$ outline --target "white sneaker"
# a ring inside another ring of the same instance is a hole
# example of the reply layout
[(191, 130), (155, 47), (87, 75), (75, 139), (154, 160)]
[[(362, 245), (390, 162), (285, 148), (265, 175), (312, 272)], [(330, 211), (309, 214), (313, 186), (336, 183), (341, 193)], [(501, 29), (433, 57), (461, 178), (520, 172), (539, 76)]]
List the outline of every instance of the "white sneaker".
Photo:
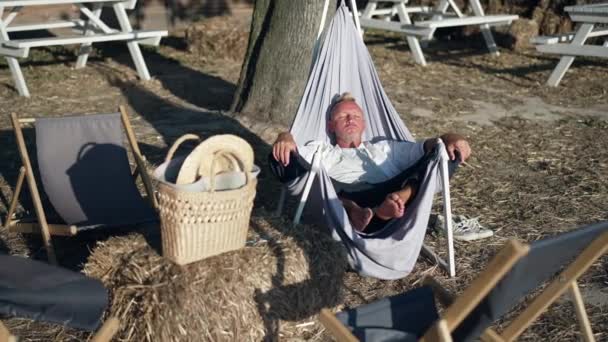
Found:
[[(479, 222), (479, 218), (468, 218), (463, 215), (452, 215), (452, 221), (453, 235), (454, 239), (464, 241), (469, 241), (487, 238), (493, 236), (493, 231), (482, 226)], [(445, 219), (443, 215), (438, 215), (430, 220), (432, 227), (438, 231), (444, 233)]]

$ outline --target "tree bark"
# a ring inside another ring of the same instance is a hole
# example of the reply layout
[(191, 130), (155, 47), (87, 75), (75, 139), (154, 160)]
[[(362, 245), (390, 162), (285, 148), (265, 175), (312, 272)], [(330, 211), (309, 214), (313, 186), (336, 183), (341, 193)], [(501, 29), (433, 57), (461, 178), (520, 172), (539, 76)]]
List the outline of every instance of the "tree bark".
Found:
[[(311, 64), (313, 48), (320, 23), (325, 0), (256, 0), (253, 14), (248, 46), (239, 81), (231, 109), (232, 111), (254, 116), (262, 120), (269, 120), (287, 125), (291, 123), (304, 90)], [(336, 7), (336, 0), (330, 0), (326, 24), (330, 21)]]

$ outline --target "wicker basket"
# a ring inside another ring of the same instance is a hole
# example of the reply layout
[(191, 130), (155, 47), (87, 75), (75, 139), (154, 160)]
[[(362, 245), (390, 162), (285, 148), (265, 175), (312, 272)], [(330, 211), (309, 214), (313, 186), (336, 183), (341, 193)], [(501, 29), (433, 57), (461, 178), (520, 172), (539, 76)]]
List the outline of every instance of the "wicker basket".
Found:
[[(161, 224), (163, 255), (176, 263), (182, 265), (222, 253), (242, 248), (245, 244), (253, 202), (256, 192), (257, 180), (250, 174), (250, 168), (245, 166), (243, 160), (253, 160), (247, 156), (240, 156), (251, 152), (251, 147), (243, 140), (247, 147), (242, 153), (232, 149), (228, 152), (218, 150), (213, 155), (207, 157), (215, 160), (228, 159), (240, 167), (240, 171), (245, 171), (246, 184), (240, 188), (232, 190), (214, 191), (214, 177), (218, 163), (212, 162), (210, 178), (211, 190), (195, 192), (183, 190), (165, 182), (158, 183), (158, 205)], [(177, 140), (168, 153), (165, 162), (169, 162), (180, 144), (185, 141), (199, 138), (192, 135), (186, 135)]]

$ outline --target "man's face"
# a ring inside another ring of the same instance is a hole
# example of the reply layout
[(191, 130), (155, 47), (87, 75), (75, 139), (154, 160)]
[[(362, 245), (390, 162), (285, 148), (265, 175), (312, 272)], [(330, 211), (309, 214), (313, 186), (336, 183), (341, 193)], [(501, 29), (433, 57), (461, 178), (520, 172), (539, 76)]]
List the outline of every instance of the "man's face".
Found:
[(345, 101), (336, 105), (332, 111), (331, 119), (328, 124), (329, 131), (335, 134), (337, 141), (342, 141), (347, 143), (356, 142), (360, 142), (362, 134), (365, 129), (365, 122), (361, 108), (353, 101)]

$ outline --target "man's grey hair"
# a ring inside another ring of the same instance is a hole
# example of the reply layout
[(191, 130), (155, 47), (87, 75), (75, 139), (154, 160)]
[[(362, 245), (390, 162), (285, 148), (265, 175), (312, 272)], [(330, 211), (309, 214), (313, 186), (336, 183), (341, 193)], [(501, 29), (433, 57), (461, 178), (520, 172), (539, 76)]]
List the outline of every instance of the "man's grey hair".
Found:
[(332, 101), (329, 112), (331, 116), (331, 114), (336, 106), (340, 103), (345, 102), (355, 102), (356, 104), (356, 100), (353, 95), (349, 92), (344, 92), (344, 93), (340, 95), (336, 95)]

